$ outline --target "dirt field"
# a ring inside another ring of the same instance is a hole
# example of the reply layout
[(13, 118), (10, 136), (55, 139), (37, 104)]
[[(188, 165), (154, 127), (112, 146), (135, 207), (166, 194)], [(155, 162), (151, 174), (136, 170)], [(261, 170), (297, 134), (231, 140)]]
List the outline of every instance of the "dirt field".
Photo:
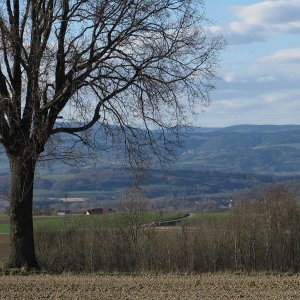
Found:
[(0, 277), (0, 299), (114, 299), (226, 299), (300, 299), (300, 276), (276, 276), (258, 275), (254, 276), (238, 275), (217, 275), (153, 275), (124, 276), (118, 275), (108, 276), (100, 275), (81, 276), (63, 275), (59, 276), (45, 275), (23, 276), (4, 276)]

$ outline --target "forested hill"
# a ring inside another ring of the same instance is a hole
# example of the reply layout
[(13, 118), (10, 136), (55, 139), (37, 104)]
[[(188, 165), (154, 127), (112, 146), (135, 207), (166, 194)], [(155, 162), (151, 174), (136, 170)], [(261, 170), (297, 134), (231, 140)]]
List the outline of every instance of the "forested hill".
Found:
[(300, 174), (300, 125), (284, 125), (280, 126), (268, 125), (240, 125), (224, 128), (216, 128), (212, 129), (204, 128), (192, 128), (184, 138), (184, 147), (180, 154), (180, 159), (177, 165), (180, 168), (208, 170), (215, 170), (228, 173), (235, 172), (261, 174), (283, 175)]
[[(183, 135), (184, 146), (177, 151), (178, 157), (177, 162), (174, 166), (174, 168), (202, 171), (216, 171), (224, 173), (245, 173), (275, 175), (296, 175), (300, 174), (300, 125), (238, 125), (224, 128), (206, 128), (192, 127)], [(0, 152), (0, 175), (7, 175), (9, 170), (7, 161), (3, 153)], [(65, 172), (68, 168), (59, 165), (52, 168), (59, 172)], [(89, 163), (95, 168), (95, 162), (93, 161)], [(109, 163), (105, 159), (105, 167)], [(100, 159), (99, 164), (104, 164)]]

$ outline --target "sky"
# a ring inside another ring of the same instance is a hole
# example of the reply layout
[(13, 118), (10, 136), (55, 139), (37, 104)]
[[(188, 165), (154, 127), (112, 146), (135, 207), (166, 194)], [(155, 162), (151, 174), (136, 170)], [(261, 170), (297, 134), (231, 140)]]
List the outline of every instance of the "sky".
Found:
[(216, 83), (217, 89), (211, 93), (212, 102), (209, 107), (199, 114), (195, 125), (206, 127), (224, 127), (237, 124), (300, 124), (300, 0), (267, 0), (261, 1), (255, 0), (206, 0), (206, 15), (211, 21), (208, 30), (215, 34), (222, 34), (227, 42), (227, 46), (220, 56), (221, 60), (218, 74), (220, 78)]

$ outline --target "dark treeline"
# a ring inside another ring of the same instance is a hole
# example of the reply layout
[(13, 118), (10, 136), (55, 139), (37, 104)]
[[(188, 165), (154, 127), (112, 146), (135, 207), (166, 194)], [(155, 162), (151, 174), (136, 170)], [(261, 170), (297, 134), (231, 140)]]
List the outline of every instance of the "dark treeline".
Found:
[(143, 222), (142, 214), (136, 209), (120, 215), (112, 227), (106, 228), (84, 229), (84, 226), (78, 226), (68, 230), (59, 232), (40, 229), (36, 231), (36, 240), (39, 264), (45, 269), (58, 272), (68, 271), (77, 272), (204, 272), (231, 271), (251, 271), (298, 272), (300, 268), (300, 213), (298, 205), (292, 193), (281, 187), (276, 187), (257, 200), (249, 201), (243, 201), (229, 213), (216, 218), (208, 215), (204, 215), (178, 227), (159, 230), (152, 227), (142, 226)]

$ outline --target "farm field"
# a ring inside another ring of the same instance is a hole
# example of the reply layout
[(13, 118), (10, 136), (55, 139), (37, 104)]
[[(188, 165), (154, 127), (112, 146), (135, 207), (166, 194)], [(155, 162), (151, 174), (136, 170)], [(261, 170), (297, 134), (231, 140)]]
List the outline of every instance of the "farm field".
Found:
[[(70, 218), (68, 217), (47, 216), (36, 216), (38, 217), (34, 217), (34, 225), (36, 226), (40, 226), (44, 225), (46, 226), (50, 226), (53, 228), (63, 228), (64, 225), (70, 221)], [(10, 227), (9, 222), (9, 218), (6, 214), (5, 216), (0, 216), (0, 235), (7, 234), (9, 234), (9, 229)]]
[[(44, 216), (33, 216), (35, 228), (41, 227), (51, 229), (64, 229), (71, 226), (76, 227), (96, 228), (95, 227), (105, 228), (113, 226), (120, 215), (119, 213), (117, 214), (109, 214), (88, 216), (78, 215), (74, 215), (58, 216), (54, 215)], [(161, 215), (155, 212), (146, 212), (143, 217), (145, 223), (149, 222), (149, 223), (160, 218), (167, 219), (165, 220), (176, 218), (184, 215), (182, 212), (165, 212)], [(9, 234), (9, 216), (0, 213), (0, 234)]]
[(209, 274), (203, 275), (91, 275), (56, 275), (4, 276), (0, 277), (1, 282), (0, 289), (0, 299), (42, 299), (46, 298), (55, 299), (162, 299), (249, 299), (299, 299), (300, 295), (300, 277), (296, 275), (292, 276), (283, 275), (279, 276), (257, 274), (259, 275)]

